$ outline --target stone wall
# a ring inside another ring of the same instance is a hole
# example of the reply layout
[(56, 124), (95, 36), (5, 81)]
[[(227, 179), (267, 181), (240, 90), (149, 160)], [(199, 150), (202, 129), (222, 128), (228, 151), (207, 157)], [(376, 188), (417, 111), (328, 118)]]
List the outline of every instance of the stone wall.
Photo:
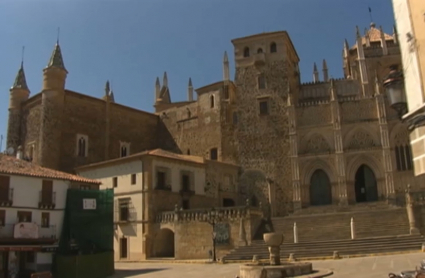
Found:
[(34, 148), (33, 155), (33, 161), (37, 162), (37, 146), (36, 142), (39, 141), (41, 120), (41, 99), (42, 95), (38, 94), (31, 99), (31, 101), (27, 102), (23, 109), (24, 113), (23, 114), (21, 129), (21, 139), (22, 139), (20, 143), (24, 149), (24, 153), (29, 156), (30, 148), (32, 147)]
[[(174, 233), (175, 255), (175, 259), (209, 259), (209, 250), (213, 250), (212, 234), (213, 230), (213, 226), (205, 221), (207, 218), (204, 211), (196, 210), (185, 210), (176, 212), (165, 212), (157, 216), (158, 229), (172, 229)], [(236, 247), (241, 245), (250, 244), (251, 241), (261, 222), (262, 217), (262, 213), (256, 209), (244, 207), (236, 207), (232, 208), (221, 208), (216, 211), (221, 214), (219, 223), (227, 223), (229, 228), (229, 240), (227, 244), (217, 244), (216, 249), (217, 259), (222, 257)], [(243, 227), (242, 238), (240, 237), (241, 233), (241, 222)]]
[[(258, 192), (255, 197), (264, 204), (269, 203), (267, 191), (267, 179), (272, 180), (275, 185), (276, 205), (275, 211), (277, 215), (284, 215), (292, 199), (291, 172), (289, 156), (288, 122), (286, 106), (288, 91), (288, 82), (286, 78), (290, 64), (284, 61), (275, 61), (258, 70), (255, 66), (236, 68), (237, 102), (239, 116), (236, 133), (239, 163), (244, 169), (262, 172), (262, 175), (255, 175), (248, 179), (241, 179), (241, 187), (245, 187), (244, 192), (249, 193)], [(260, 115), (259, 108), (259, 98), (267, 98), (269, 111), (268, 115)], [(266, 80), (266, 89), (257, 90), (257, 77), (260, 72), (264, 73)], [(253, 196), (244, 196), (245, 199)], [(252, 179), (258, 176), (258, 180)], [(255, 187), (251, 191), (250, 187)]]

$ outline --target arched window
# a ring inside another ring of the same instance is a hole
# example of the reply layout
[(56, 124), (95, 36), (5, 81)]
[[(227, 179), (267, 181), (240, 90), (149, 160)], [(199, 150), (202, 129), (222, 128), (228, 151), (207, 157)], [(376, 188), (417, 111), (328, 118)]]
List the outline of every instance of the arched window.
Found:
[(214, 108), (215, 106), (215, 102), (214, 95), (211, 95), (210, 98), (210, 108)]
[(277, 46), (275, 42), (272, 42), (270, 46), (270, 52), (273, 53), (277, 52)]
[(244, 57), (249, 57), (250, 55), (250, 51), (248, 47), (245, 47), (244, 52)]
[(263, 53), (263, 52), (262, 48), (258, 48), (257, 52), (258, 54)]
[(122, 146), (121, 149), (121, 157), (123, 157), (127, 156), (127, 147), (126, 146)]
[(78, 156), (83, 157), (87, 156), (86, 155), (85, 151), (86, 147), (85, 149), (86, 143), (85, 138), (81, 137), (78, 142)]

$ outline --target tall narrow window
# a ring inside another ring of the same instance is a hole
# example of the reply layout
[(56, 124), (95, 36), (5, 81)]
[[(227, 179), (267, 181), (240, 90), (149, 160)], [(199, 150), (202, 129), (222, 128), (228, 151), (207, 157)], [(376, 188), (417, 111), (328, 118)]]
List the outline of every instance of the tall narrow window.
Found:
[(125, 157), (129, 155), (130, 155), (130, 143), (124, 142), (120, 142), (120, 157)]
[(265, 89), (266, 87), (266, 83), (264, 74), (260, 74), (258, 77), (258, 88), (261, 89)]
[(215, 102), (214, 95), (211, 95), (210, 98), (210, 108), (214, 108), (215, 106)]
[(250, 55), (250, 51), (248, 47), (245, 47), (244, 52), (244, 57), (249, 57)]
[(400, 171), (412, 170), (413, 169), (412, 156), (410, 146), (406, 144), (407, 145), (399, 145), (395, 147), (394, 152), (395, 150), (396, 164), (397, 170)]
[(268, 101), (267, 100), (263, 100), (259, 102), (259, 105), (260, 115), (268, 115), (269, 113), (268, 105)]
[(5, 210), (0, 210), (0, 227), (4, 227), (5, 226), (6, 212)]
[(11, 200), (10, 181), (10, 176), (0, 176), (0, 201), (9, 201)]
[(216, 148), (212, 148), (210, 151), (210, 160), (217, 160), (218, 158), (218, 149)]
[(87, 157), (88, 151), (88, 136), (79, 134), (77, 136), (77, 156), (82, 157)]
[(183, 174), (181, 178), (181, 189), (184, 191), (189, 191), (190, 189), (190, 178), (188, 174)]
[(190, 155), (191, 154), (190, 149), (187, 149), (187, 155)]
[(224, 93), (224, 99), (229, 99), (229, 86), (227, 85), (225, 85), (223, 89)]
[(132, 174), (131, 177), (131, 185), (135, 185), (136, 183), (136, 174)]
[(115, 188), (118, 186), (118, 182), (117, 177), (113, 177), (112, 181), (114, 189)]
[(275, 42), (272, 42), (270, 46), (270, 52), (273, 53), (277, 52), (277, 46)]

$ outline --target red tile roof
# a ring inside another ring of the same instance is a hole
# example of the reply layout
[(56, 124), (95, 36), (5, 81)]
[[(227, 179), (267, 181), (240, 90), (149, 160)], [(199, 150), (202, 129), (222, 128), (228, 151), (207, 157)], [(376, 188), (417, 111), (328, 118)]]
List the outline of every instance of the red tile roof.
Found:
[(17, 159), (16, 157), (0, 154), (0, 174), (17, 175), (27, 176), (32, 177), (53, 179), (75, 181), (73, 182), (78, 182), (94, 184), (101, 184), (98, 180), (89, 179), (79, 176), (42, 167), (34, 163), (29, 162), (24, 160)]

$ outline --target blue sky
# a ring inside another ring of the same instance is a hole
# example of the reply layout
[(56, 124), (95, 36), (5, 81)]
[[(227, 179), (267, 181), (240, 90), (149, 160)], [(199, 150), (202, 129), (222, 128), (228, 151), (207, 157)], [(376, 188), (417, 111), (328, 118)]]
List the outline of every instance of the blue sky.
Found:
[[(330, 75), (335, 78), (342, 77), (342, 64), (341, 57), (343, 41), (346, 37), (350, 44), (354, 44), (356, 24), (362, 30), (370, 24), (368, 6), (372, 9), (373, 19), (377, 25), (382, 25), (386, 33), (391, 33), (394, 21), (391, 0), (208, 0), (32, 0), (0, 0), (0, 134), (6, 137), (9, 91), (19, 67), (21, 59), (21, 48), (25, 46), (24, 66), (28, 84), (32, 96), (41, 90), (42, 70), (46, 65), (55, 44), (58, 26), (60, 29), (60, 42), (66, 67), (69, 72), (66, 85), (67, 89), (98, 97), (103, 96), (106, 79), (111, 80), (116, 101), (125, 105), (153, 112), (155, 78), (167, 71), (172, 101), (184, 100), (189, 76), (195, 88), (222, 80), (222, 57), (225, 50), (229, 53), (232, 79), (234, 75), (233, 51), (231, 39), (263, 32), (287, 30), (298, 52), (303, 82), (311, 81), (313, 62), (320, 64), (326, 58)], [(1, 148), (5, 149), (5, 139)]]

